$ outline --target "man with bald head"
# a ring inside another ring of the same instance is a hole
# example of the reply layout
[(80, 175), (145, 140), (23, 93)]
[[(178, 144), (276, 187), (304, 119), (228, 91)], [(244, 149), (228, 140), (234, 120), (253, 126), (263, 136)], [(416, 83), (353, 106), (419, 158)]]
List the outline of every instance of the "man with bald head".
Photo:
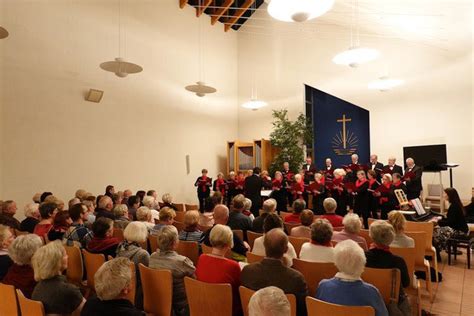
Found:
[(401, 175), (403, 174), (403, 170), (401, 166), (396, 164), (396, 158), (392, 156), (388, 158), (388, 165), (384, 166), (383, 171), (384, 169), (384, 173), (387, 173), (392, 174), (397, 173)]
[(408, 200), (419, 198), (422, 190), (422, 168), (415, 165), (415, 162), (413, 158), (406, 158), (406, 166), (405, 173), (403, 177), (407, 190), (407, 196)]
[(286, 252), (288, 248), (288, 237), (281, 228), (275, 228), (265, 234), (264, 243), (266, 256), (261, 262), (255, 263), (245, 266), (241, 273), (241, 284), (246, 287), (256, 291), (269, 286), (274, 286), (280, 288), (287, 294), (295, 294), (297, 301), (297, 315), (306, 315), (305, 297), (308, 295), (307, 285), (302, 274), (294, 269), (286, 267), (283, 261), (283, 256)]
[[(200, 243), (203, 243), (208, 246), (211, 246), (210, 239), (210, 234), (213, 228), (216, 224), (227, 225), (229, 218), (229, 210), (227, 206), (223, 204), (219, 204), (215, 206), (213, 211), (214, 225), (212, 228), (203, 233), (200, 239)], [(242, 240), (233, 232), (233, 242), (234, 246), (231, 251), (238, 256), (245, 256), (250, 247), (249, 247), (247, 243)]]

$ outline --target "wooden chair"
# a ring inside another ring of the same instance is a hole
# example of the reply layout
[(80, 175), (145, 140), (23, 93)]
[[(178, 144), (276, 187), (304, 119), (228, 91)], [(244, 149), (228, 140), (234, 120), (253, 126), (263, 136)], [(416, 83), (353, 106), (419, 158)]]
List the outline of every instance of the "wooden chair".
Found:
[(79, 247), (75, 246), (68, 246), (64, 245), (65, 250), (68, 257), (68, 266), (66, 272), (66, 276), (69, 282), (78, 286), (82, 285), (83, 275), (84, 274), (83, 267), (83, 261), (81, 251)]
[(195, 210), (199, 210), (199, 206), (194, 204), (185, 204), (185, 209), (186, 211)]
[(293, 268), (297, 270), (302, 273), (305, 279), (308, 286), (309, 295), (314, 296), (321, 280), (324, 279), (329, 279), (335, 276), (338, 271), (334, 263), (330, 263), (310, 262), (294, 258), (293, 261)]
[(250, 244), (251, 249), (253, 249), (253, 247), (255, 239), (256, 239), (260, 237), (264, 235), (262, 233), (258, 233), (250, 231), (247, 231), (247, 235), (249, 246)]
[(87, 274), (87, 286), (89, 290), (88, 295), (91, 291), (95, 291), (95, 283), (94, 278), (95, 274), (100, 267), (105, 263), (105, 256), (102, 254), (95, 254), (91, 253), (84, 249), (82, 249), (83, 259), (84, 257), (84, 263)]
[(183, 212), (184, 214), (185, 210), (185, 205), (182, 203), (173, 203), (173, 204), (176, 208), (177, 212)]
[(1, 283), (0, 284), (0, 315), (5, 315), (18, 316), (18, 306), (16, 294), (14, 286)]
[(370, 247), (370, 244), (374, 242), (373, 241), (371, 237), (370, 238), (369, 230), (363, 229), (361, 229), (359, 233), (359, 236), (363, 237), (366, 241), (367, 242), (367, 246)]
[(179, 211), (175, 212), (176, 214), (175, 219), (174, 217), (174, 221), (177, 221), (182, 223), (184, 222), (185, 212), (183, 211)]
[(425, 251), (425, 256), (430, 256), (432, 259), (434, 264), (434, 268), (436, 272), (436, 282), (439, 283), (438, 274), (438, 262), (436, 254), (436, 250), (432, 243), (433, 238), (434, 222), (421, 222), (407, 221), (405, 226), (405, 230), (409, 232), (410, 231), (422, 231), (426, 233), (426, 237), (425, 242), (426, 240)]
[(174, 221), (173, 223), (173, 227), (174, 225), (177, 229), (179, 233), (180, 232), (184, 230), (185, 228), (185, 227), (184, 223), (178, 221)]
[(18, 301), (20, 308), (21, 314), (27, 316), (45, 316), (45, 311), (42, 302), (38, 301), (31, 300), (25, 297), (21, 291), (17, 289), (16, 291), (17, 293)]
[(366, 267), (361, 277), (364, 281), (371, 284), (377, 288), (382, 296), (384, 300), (385, 304), (389, 304), (392, 300), (392, 294), (391, 296), (393, 278), (395, 277), (395, 286), (394, 301), (398, 302), (401, 279), (400, 272), (398, 269), (386, 269), (370, 268)]
[(243, 242), (244, 239), (244, 234), (243, 230), (232, 230), (234, 234), (238, 236)]
[(308, 238), (296, 237), (292, 236), (288, 236), (288, 239), (289, 241), (293, 246), (298, 257), (300, 253), (302, 245), (307, 242), (310, 242), (310, 239)]
[[(208, 254), (212, 253), (212, 247), (207, 245), (203, 243), (201, 245), (203, 255), (204, 254)], [(230, 251), (228, 251), (225, 255), (226, 258), (231, 259), (232, 259), (232, 252)]]
[(117, 238), (121, 243), (124, 240), (123, 229), (118, 228), (114, 228), (113, 233), (113, 237)]
[(284, 223), (285, 228), (287, 233), (288, 233), (288, 235), (290, 234), (292, 229), (295, 227), (301, 226), (301, 224), (299, 223)]
[(259, 262), (263, 260), (264, 258), (264, 256), (261, 256), (253, 253), (249, 251), (249, 252), (246, 253), (247, 259), (247, 261), (249, 264)]
[(190, 316), (204, 316), (213, 315), (232, 316), (232, 289), (230, 284), (219, 284), (207, 283), (196, 280), (186, 276), (184, 279), (185, 286), (190, 312)]
[[(244, 316), (248, 316), (248, 306), (251, 298), (255, 291), (240, 285), (239, 290), (241, 301), (242, 308)], [(290, 304), (291, 316), (296, 316), (296, 298), (294, 294), (286, 294), (286, 296)]]
[(150, 250), (152, 254), (158, 250), (158, 245), (157, 236), (155, 235), (150, 234), (148, 237), (148, 242), (150, 246)]
[(139, 268), (144, 298), (144, 311), (148, 314), (155, 316), (167, 316), (171, 315), (172, 306), (173, 282), (171, 271), (167, 270), (159, 270), (146, 267), (142, 264), (139, 264)]
[(199, 246), (198, 242), (190, 241), (179, 241), (177, 248), (177, 253), (184, 256), (188, 258), (193, 262), (196, 267), (198, 265), (197, 264), (199, 256)]
[(348, 306), (340, 305), (329, 303), (307, 296), (306, 301), (308, 316), (324, 316), (328, 315), (333, 316), (348, 316), (346, 315), (355, 316), (375, 316), (375, 311), (373, 307), (369, 306)]
[(433, 297), (431, 279), (431, 267), (429, 261), (425, 259), (426, 232), (408, 232), (408, 231), (404, 233), (415, 240), (415, 249), (416, 253), (415, 258), (415, 271), (424, 271), (426, 275), (425, 278), (425, 285), (430, 297), (430, 301), (433, 302)]

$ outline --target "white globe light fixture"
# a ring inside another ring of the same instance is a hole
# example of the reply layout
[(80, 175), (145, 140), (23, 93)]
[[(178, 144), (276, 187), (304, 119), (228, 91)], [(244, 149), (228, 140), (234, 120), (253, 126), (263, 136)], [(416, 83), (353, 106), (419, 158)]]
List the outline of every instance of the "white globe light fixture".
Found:
[(361, 64), (375, 60), (380, 55), (379, 51), (370, 48), (358, 47), (352, 47), (338, 54), (332, 59), (335, 64), (349, 66), (354, 68)]
[(242, 107), (248, 109), (255, 111), (259, 109), (268, 105), (265, 101), (260, 100), (252, 98), (252, 99), (242, 104)]
[(318, 17), (323, 15), (333, 7), (335, 0), (271, 0), (267, 8), (268, 13), (275, 19), (286, 22), (304, 22)]
[(388, 77), (384, 76), (385, 77), (381, 77), (377, 80), (373, 81), (368, 84), (368, 89), (374, 90), (378, 90), (382, 92), (384, 92), (403, 84), (404, 82), (403, 80), (399, 79), (392, 79)]

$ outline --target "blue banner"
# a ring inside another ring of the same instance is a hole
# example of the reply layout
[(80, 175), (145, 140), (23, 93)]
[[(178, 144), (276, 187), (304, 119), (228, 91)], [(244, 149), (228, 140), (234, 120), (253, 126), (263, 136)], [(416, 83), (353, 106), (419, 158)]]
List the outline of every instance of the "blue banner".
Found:
[(331, 158), (334, 167), (339, 167), (350, 163), (352, 154), (359, 154), (359, 164), (364, 164), (368, 163), (370, 154), (370, 130), (369, 111), (320, 90), (306, 86), (307, 100), (307, 107), (311, 107), (307, 113), (311, 113), (314, 137), (313, 152), (314, 161), (318, 168), (324, 168), (326, 158)]

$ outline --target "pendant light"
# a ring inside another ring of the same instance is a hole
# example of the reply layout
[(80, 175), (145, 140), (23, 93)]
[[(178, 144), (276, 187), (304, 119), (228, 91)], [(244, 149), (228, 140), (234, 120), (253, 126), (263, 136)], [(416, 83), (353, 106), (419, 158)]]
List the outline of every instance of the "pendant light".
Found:
[(368, 89), (374, 90), (378, 90), (382, 92), (388, 91), (404, 83), (404, 80), (398, 79), (390, 78), (387, 76), (382, 76), (377, 80), (373, 81), (368, 84)]
[(127, 61), (121, 57), (121, 0), (118, 0), (118, 5), (119, 31), (118, 33), (119, 37), (118, 41), (119, 49), (118, 48), (119, 57), (117, 57), (112, 61), (104, 62), (100, 64), (100, 68), (104, 70), (109, 72), (113, 72), (117, 77), (123, 78), (130, 74), (140, 73), (143, 69), (142, 67), (136, 64)]
[[(186, 90), (195, 93), (199, 97), (203, 97), (207, 94), (215, 93), (217, 91), (214, 87), (206, 85), (203, 79), (204, 75), (203, 74), (204, 70), (203, 69), (203, 65), (202, 42), (202, 23), (201, 21), (202, 17), (199, 17), (198, 38), (198, 61), (199, 75), (199, 79), (195, 84), (186, 86), (185, 88)], [(199, 2), (199, 8), (202, 8), (201, 0)]]
[(328, 12), (333, 7), (335, 0), (271, 0), (267, 8), (268, 13), (275, 19), (286, 22), (304, 22), (321, 16)]
[(4, 38), (8, 37), (9, 34), (7, 30), (4, 28), (0, 26), (0, 39), (4, 39)]
[[(338, 54), (334, 57), (332, 61), (336, 64), (349, 66), (354, 68), (364, 63), (374, 60), (379, 57), (379, 53), (376, 49), (361, 47), (360, 45), (359, 22), (359, 5), (358, 0), (354, 0), (353, 14), (352, 18), (353, 22), (351, 26), (351, 45), (348, 50), (342, 52)], [(353, 30), (355, 24), (356, 29), (355, 40), (354, 37), (354, 32)]]

